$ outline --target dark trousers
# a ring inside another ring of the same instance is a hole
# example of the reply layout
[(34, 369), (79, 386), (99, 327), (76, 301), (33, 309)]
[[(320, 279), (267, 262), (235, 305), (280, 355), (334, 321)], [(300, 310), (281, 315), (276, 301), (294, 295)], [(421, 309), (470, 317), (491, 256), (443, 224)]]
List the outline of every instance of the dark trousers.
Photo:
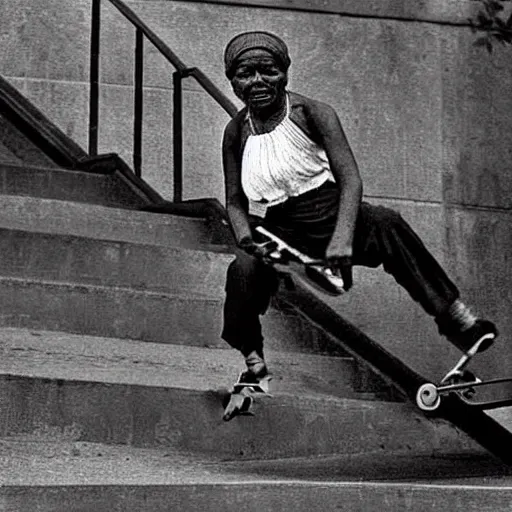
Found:
[[(353, 245), (353, 264), (375, 268), (382, 264), (385, 271), (392, 275), (399, 284), (405, 288), (413, 299), (419, 303), (428, 314), (435, 317), (444, 314), (459, 296), (458, 290), (416, 234), (398, 212), (381, 206), (374, 206), (364, 202), (360, 206), (355, 229)], [(271, 296), (277, 291), (278, 275), (272, 267), (241, 251), (237, 251), (236, 258), (230, 265), (227, 272), (226, 293), (222, 338), (245, 355), (254, 350), (263, 353), (263, 340), (259, 316), (267, 310)], [(323, 258), (336, 223), (339, 198), (338, 189), (334, 184), (328, 183), (315, 190), (291, 199), (269, 210), (265, 218), (259, 222), (294, 247), (315, 258)]]

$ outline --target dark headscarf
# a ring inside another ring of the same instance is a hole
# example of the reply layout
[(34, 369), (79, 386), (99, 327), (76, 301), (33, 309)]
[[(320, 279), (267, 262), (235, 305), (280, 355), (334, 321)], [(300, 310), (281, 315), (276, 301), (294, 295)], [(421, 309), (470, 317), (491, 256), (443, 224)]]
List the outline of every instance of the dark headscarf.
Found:
[(226, 76), (230, 79), (233, 77), (235, 66), (241, 54), (249, 50), (256, 49), (262, 49), (268, 51), (275, 58), (277, 63), (281, 66), (282, 70), (286, 72), (291, 62), (286, 44), (277, 36), (271, 33), (263, 31), (252, 31), (241, 33), (236, 36), (227, 44), (224, 56)]

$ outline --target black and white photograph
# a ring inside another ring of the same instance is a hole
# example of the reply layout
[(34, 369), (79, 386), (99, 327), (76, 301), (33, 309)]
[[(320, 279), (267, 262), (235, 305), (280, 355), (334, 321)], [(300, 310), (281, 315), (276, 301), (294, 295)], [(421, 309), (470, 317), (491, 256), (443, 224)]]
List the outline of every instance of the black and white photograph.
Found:
[(512, 512), (512, 307), (512, 0), (0, 0), (0, 512)]

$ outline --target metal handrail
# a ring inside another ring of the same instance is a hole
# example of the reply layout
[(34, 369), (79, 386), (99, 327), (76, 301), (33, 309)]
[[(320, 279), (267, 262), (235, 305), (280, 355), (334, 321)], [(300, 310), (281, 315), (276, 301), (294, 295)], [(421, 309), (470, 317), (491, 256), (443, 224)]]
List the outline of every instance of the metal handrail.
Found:
[(239, 110), (234, 103), (229, 100), (213, 83), (200, 69), (196, 68), (189, 68), (188, 75), (194, 78), (210, 95), (231, 117), (234, 117)]
[[(134, 94), (134, 148), (133, 155), (135, 175), (141, 176), (142, 158), (141, 151), (142, 145), (143, 93), (143, 49), (144, 37), (154, 45), (162, 55), (176, 70), (173, 74), (173, 102), (174, 106), (173, 117), (174, 177), (174, 201), (180, 201), (182, 196), (182, 161), (183, 157), (182, 152), (183, 141), (182, 130), (182, 92), (181, 81), (188, 76), (194, 79), (232, 118), (236, 113), (238, 109), (204, 73), (197, 68), (188, 68), (182, 60), (136, 15), (132, 9), (121, 0), (107, 0), (136, 28)], [(99, 74), (100, 32), (101, 26), (100, 22), (101, 0), (92, 0), (91, 48), (90, 61), (90, 103), (89, 126), (89, 153), (94, 156), (98, 154), (99, 92)]]
[(174, 67), (178, 71), (186, 76), (190, 76), (194, 78), (213, 99), (232, 117), (236, 114), (238, 110), (235, 104), (225, 96), (222, 92), (202, 71), (197, 68), (188, 68), (182, 60), (170, 49), (168, 45), (147, 26), (125, 3), (120, 0), (107, 0), (113, 5), (134, 25), (144, 34), (147, 38)]
[(120, 11), (123, 16), (131, 22), (135, 27), (139, 28), (148, 39), (172, 65), (179, 71), (184, 71), (187, 67), (183, 61), (152, 31), (135, 13), (131, 8), (126, 5), (122, 0), (107, 0)]

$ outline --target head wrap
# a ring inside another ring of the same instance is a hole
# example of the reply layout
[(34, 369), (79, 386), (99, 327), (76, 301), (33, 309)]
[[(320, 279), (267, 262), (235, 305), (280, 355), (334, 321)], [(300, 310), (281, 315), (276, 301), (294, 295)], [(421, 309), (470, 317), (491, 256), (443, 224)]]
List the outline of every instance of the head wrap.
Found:
[(227, 44), (224, 56), (226, 76), (231, 79), (233, 75), (236, 63), (243, 52), (254, 49), (262, 49), (268, 51), (276, 60), (278, 64), (282, 67), (283, 71), (287, 71), (291, 61), (288, 53), (288, 49), (285, 43), (277, 36), (271, 33), (263, 31), (253, 31), (241, 33), (236, 36)]

